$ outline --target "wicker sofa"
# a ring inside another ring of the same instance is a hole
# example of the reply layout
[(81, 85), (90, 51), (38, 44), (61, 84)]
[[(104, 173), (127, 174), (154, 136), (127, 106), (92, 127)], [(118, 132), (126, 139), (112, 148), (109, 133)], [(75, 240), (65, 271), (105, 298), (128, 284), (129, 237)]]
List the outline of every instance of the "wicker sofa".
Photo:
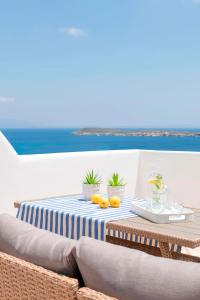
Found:
[(59, 235), (35, 227), (3, 213), (0, 217), (0, 299), (5, 300), (61, 300), (68, 299), (91, 300), (118, 300), (161, 300), (200, 300), (200, 270), (199, 263), (185, 262), (153, 256), (137, 250), (124, 247), (86, 237), (83, 237), (77, 241), (71, 239), (67, 239)]
[(53, 299), (60, 300), (74, 299), (85, 300), (112, 300), (116, 299), (97, 292), (88, 288), (79, 288), (79, 284), (77, 279), (67, 277), (67, 276), (60, 275), (53, 272), (45, 269), (4, 253), (0, 252), (0, 299), (5, 300), (39, 300), (55, 300)]

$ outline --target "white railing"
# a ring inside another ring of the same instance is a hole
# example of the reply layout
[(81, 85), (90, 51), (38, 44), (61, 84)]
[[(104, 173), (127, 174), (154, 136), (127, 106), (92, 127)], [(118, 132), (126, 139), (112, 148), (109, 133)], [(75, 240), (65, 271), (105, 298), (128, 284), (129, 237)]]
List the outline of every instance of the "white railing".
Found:
[(169, 187), (170, 197), (174, 197), (178, 201), (190, 206), (200, 207), (200, 153), (186, 152), (145, 151), (139, 150), (100, 151), (34, 155), (18, 155), (3, 135), (4, 134), (0, 134), (0, 206), (1, 210), (15, 214), (16, 212), (13, 207), (13, 202), (48, 197), (81, 192), (82, 179), (86, 171), (92, 169), (97, 170), (104, 180), (103, 191), (105, 191), (106, 182), (109, 176), (115, 171), (119, 172), (127, 183), (127, 194), (133, 196), (144, 197), (147, 192), (147, 185), (146, 183), (148, 175), (151, 171), (158, 170), (162, 173)]

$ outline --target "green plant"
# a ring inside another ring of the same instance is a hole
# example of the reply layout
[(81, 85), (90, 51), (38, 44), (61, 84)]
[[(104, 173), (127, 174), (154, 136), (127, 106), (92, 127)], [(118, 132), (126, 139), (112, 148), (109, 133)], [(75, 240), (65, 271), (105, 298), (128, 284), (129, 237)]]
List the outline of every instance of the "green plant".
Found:
[(87, 172), (85, 177), (83, 181), (84, 184), (101, 184), (102, 180), (101, 181), (101, 177), (99, 177), (98, 173), (95, 173), (94, 170), (89, 171)]
[(127, 184), (125, 182), (124, 184), (122, 177), (121, 179), (118, 173), (113, 173), (112, 176), (108, 181), (108, 185), (111, 186), (123, 186)]

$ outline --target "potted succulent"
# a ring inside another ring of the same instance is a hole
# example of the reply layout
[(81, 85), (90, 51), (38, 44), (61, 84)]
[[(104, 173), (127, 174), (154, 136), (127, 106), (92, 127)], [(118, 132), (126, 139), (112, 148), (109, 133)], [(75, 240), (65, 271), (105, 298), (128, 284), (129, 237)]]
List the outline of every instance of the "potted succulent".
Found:
[(94, 194), (98, 194), (100, 190), (100, 186), (102, 179), (101, 181), (101, 177), (99, 177), (98, 173), (97, 173), (93, 170), (87, 172), (83, 181), (83, 193), (84, 197), (86, 200), (90, 200), (92, 195)]
[(108, 180), (108, 184), (107, 188), (108, 198), (115, 196), (119, 197), (121, 201), (123, 200), (125, 192), (125, 188), (126, 182), (125, 184), (122, 178), (121, 179), (118, 173), (113, 173), (111, 178)]

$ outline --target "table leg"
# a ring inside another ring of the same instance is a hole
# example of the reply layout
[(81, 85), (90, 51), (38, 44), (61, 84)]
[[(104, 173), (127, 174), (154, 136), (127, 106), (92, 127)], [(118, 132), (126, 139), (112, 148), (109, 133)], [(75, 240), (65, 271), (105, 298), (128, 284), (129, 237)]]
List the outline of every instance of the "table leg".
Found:
[(170, 245), (166, 242), (159, 242), (160, 249), (162, 257), (168, 258), (172, 258), (172, 256), (169, 246)]

